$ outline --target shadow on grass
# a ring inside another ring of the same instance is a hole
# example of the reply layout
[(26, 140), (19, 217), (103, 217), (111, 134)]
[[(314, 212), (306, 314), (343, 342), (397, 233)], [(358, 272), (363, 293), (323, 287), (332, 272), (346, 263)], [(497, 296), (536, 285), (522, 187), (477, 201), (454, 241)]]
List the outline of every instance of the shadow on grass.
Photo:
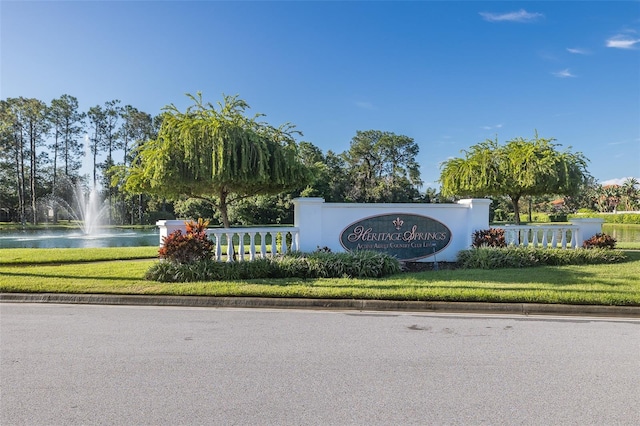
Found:
[(11, 277), (33, 278), (52, 279), (67, 279), (72, 281), (75, 280), (87, 280), (110, 281), (139, 281), (144, 279), (138, 276), (132, 277), (119, 277), (95, 275), (85, 275), (53, 274), (41, 274), (30, 272), (8, 272), (0, 272), (0, 277), (6, 276)]
[[(401, 279), (405, 283), (410, 280), (429, 281), (457, 281), (484, 282), (504, 284), (546, 284), (555, 285), (596, 284), (610, 286), (621, 285), (612, 281), (617, 277), (610, 279), (603, 278), (603, 273), (580, 270), (576, 268), (589, 267), (619, 266), (623, 268), (628, 264), (640, 261), (640, 252), (625, 251), (627, 259), (618, 263), (610, 263), (575, 265), (546, 266), (518, 268), (509, 268), (489, 270), (481, 269), (456, 269), (407, 273), (380, 279), (384, 281)], [(633, 273), (625, 274), (625, 278), (631, 276)], [(640, 270), (640, 265), (633, 268)]]
[[(465, 270), (448, 273), (434, 272), (425, 272), (409, 274), (401, 278), (403, 285), (410, 285), (411, 281), (430, 282), (453, 282), (460, 281), (472, 283), (519, 284), (527, 284), (534, 285), (539, 284), (559, 286), (567, 285), (586, 284), (619, 285), (608, 280), (601, 280), (598, 273), (560, 269), (554, 269), (559, 267), (536, 267), (538, 268), (504, 269), (498, 271), (476, 270)], [(386, 281), (393, 280), (394, 276), (381, 280)]]

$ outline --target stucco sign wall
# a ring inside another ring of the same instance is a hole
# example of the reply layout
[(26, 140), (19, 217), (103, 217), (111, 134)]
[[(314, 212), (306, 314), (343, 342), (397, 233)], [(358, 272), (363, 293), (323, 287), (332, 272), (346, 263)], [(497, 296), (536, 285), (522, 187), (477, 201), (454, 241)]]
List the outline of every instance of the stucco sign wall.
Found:
[(447, 247), (451, 239), (451, 231), (446, 225), (430, 217), (415, 214), (397, 213), (392, 213), (368, 217), (350, 224), (341, 232), (340, 241), (343, 248), (348, 251), (364, 250), (379, 251), (390, 254), (401, 260), (412, 261), (424, 258), (438, 253)]
[(489, 211), (490, 199), (469, 199), (450, 204), (367, 204), (345, 203), (325, 203), (322, 198), (299, 198), (294, 200), (295, 208), (294, 226), (299, 230), (299, 250), (310, 253), (320, 247), (327, 247), (336, 252), (342, 251), (369, 250), (386, 252), (401, 260), (426, 261), (455, 261), (458, 251), (471, 247), (471, 234), (476, 230), (489, 228)]

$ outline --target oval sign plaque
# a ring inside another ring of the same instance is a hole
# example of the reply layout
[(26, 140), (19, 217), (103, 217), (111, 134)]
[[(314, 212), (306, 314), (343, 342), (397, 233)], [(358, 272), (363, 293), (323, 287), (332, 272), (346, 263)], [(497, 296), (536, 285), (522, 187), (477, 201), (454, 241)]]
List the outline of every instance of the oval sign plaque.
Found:
[(451, 231), (446, 225), (430, 217), (412, 214), (394, 213), (373, 216), (359, 220), (347, 226), (340, 234), (341, 245), (348, 251), (367, 250), (384, 252), (397, 258), (402, 261), (411, 261), (434, 255), (446, 248), (451, 240)]

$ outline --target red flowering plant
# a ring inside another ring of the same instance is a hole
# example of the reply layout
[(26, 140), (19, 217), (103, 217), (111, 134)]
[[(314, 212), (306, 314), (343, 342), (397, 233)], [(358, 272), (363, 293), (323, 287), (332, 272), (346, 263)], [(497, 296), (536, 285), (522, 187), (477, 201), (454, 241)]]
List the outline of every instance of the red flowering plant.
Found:
[(592, 248), (596, 248), (615, 249), (616, 239), (607, 234), (603, 233), (598, 233), (583, 242), (583, 248), (591, 249)]
[(186, 230), (184, 235), (180, 229), (175, 231), (163, 238), (163, 245), (159, 250), (159, 257), (180, 264), (195, 262), (211, 258), (211, 254), (214, 248), (214, 244), (209, 238), (206, 232), (209, 221), (201, 218), (196, 222), (191, 221), (185, 222)]
[(485, 247), (506, 247), (506, 242), (504, 234), (504, 230), (500, 228), (489, 228), (491, 229), (479, 230), (475, 231), (472, 236), (472, 245), (474, 248)]

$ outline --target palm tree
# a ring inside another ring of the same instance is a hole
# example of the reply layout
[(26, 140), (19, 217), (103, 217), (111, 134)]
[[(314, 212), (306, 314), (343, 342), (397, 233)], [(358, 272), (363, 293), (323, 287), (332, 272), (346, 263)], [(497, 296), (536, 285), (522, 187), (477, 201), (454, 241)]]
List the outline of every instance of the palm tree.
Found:
[(628, 177), (622, 184), (621, 191), (621, 195), (623, 196), (626, 207), (626, 210), (634, 210), (640, 206), (640, 183), (637, 178), (633, 177)]
[(602, 186), (606, 202), (606, 212), (616, 212), (617, 208), (620, 203), (621, 188), (619, 185), (611, 184), (613, 185)]

